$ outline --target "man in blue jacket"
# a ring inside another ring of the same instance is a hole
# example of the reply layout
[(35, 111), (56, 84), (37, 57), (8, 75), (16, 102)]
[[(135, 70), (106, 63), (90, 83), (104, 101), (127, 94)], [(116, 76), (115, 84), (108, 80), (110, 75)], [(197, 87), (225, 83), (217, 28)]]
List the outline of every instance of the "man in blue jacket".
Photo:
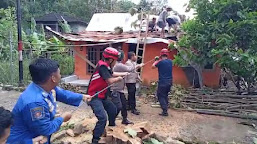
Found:
[(172, 60), (168, 58), (169, 54), (169, 50), (167, 49), (162, 49), (161, 52), (160, 57), (161, 55), (161, 59), (157, 58), (155, 62), (153, 63), (152, 68), (158, 68), (159, 79), (158, 84), (157, 94), (158, 100), (160, 103), (162, 110), (161, 116), (168, 116), (168, 106), (169, 102), (168, 97), (168, 93), (170, 92), (172, 84)]
[[(71, 114), (66, 112), (59, 117), (55, 117), (56, 111), (56, 100), (70, 105), (79, 106), (82, 100), (86, 101), (86, 100), (90, 99), (90, 96), (71, 92), (72, 91), (67, 91), (57, 86), (61, 79), (60, 71), (59, 66), (57, 62), (49, 59), (44, 59), (40, 58), (31, 63), (29, 67), (29, 70), (33, 81), (21, 95), (18, 100), (12, 112), (14, 117), (14, 123), (11, 129), (11, 133), (8, 139), (7, 143), (13, 144), (18, 143), (22, 143), (22, 140), (27, 139), (32, 139), (36, 137), (41, 135), (46, 136), (48, 140), (47, 144), (51, 143), (50, 142), (50, 138), (52, 134), (58, 131), (63, 122), (67, 122), (71, 118)], [(32, 143), (32, 141), (26, 142), (26, 144)]]
[[(13, 123), (13, 117), (12, 113), (8, 110), (7, 110), (2, 107), (0, 107), (0, 144), (6, 144), (6, 142), (10, 134), (10, 128)], [(22, 142), (18, 142), (21, 143), (28, 143), (39, 144), (43, 144), (47, 142), (47, 138), (43, 136), (38, 136), (38, 137), (31, 139), (23, 139)]]

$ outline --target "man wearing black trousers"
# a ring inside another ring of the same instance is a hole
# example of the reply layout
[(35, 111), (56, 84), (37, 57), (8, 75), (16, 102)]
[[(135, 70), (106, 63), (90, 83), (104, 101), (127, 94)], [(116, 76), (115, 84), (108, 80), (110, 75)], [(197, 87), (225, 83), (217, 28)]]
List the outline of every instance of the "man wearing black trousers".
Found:
[[(125, 80), (121, 80), (121, 81), (114, 84), (113, 85), (111, 88), (112, 92), (112, 100), (115, 105), (116, 105), (117, 109), (117, 116), (121, 110), (122, 119), (123, 117), (122, 124), (126, 125), (130, 124), (134, 124), (128, 120), (127, 117), (127, 101), (124, 92), (125, 84)], [(117, 61), (113, 68), (113, 72), (130, 72), (134, 71), (134, 67), (132, 66), (128, 66), (122, 63), (122, 62), (124, 58), (124, 53), (121, 49), (120, 52), (120, 56)], [(136, 68), (143, 66), (144, 65), (137, 65)]]
[(157, 93), (158, 100), (160, 103), (162, 110), (161, 116), (168, 116), (168, 105), (169, 103), (168, 98), (168, 94), (170, 91), (172, 84), (172, 60), (168, 58), (169, 54), (169, 53), (168, 49), (162, 49), (161, 52), (160, 57), (161, 55), (161, 59), (157, 58), (155, 62), (153, 63), (152, 68), (158, 68), (159, 77)]
[[(141, 81), (141, 78), (140, 78), (138, 73), (137, 73), (136, 69), (138, 66), (136, 62), (137, 60), (137, 58), (134, 52), (129, 52), (128, 55), (128, 61), (126, 63), (127, 66), (131, 66), (133, 67), (133, 71), (127, 76), (125, 80), (128, 91), (128, 99), (129, 109), (131, 109), (131, 112), (136, 115), (139, 115), (140, 113), (136, 108), (136, 100), (135, 96), (136, 92), (136, 84), (137, 80)], [(140, 65), (142, 65), (141, 63)]]

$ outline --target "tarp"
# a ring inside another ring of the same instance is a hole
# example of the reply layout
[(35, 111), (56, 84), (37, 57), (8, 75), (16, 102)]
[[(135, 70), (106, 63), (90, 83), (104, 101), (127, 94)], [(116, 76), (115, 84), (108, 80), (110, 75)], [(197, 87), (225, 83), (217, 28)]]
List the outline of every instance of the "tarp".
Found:
[[(86, 30), (87, 31), (107, 31), (112, 32), (117, 27), (122, 27), (124, 32), (135, 31), (139, 30), (137, 28), (137, 30), (133, 27), (130, 25), (138, 19), (138, 14), (131, 16), (131, 14), (127, 13), (96, 13), (98, 14), (94, 14)], [(149, 17), (149, 21), (150, 20), (154, 17), (158, 18), (158, 16), (152, 15), (150, 15)], [(141, 29), (145, 30), (146, 24), (145, 22), (144, 24), (144, 28)], [(141, 24), (139, 20), (137, 24)]]

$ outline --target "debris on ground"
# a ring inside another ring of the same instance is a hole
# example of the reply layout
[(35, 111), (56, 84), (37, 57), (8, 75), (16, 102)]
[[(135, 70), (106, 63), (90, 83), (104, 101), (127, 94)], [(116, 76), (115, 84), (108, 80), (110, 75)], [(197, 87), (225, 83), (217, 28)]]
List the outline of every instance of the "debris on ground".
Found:
[(61, 138), (66, 137), (66, 130), (63, 130), (53, 135), (52, 138), (53, 142), (55, 140), (63, 139)]
[(75, 137), (74, 131), (72, 129), (68, 129), (66, 132), (67, 135), (73, 137)]
[(82, 123), (77, 123), (79, 124), (75, 124), (73, 131), (75, 135), (76, 136), (77, 136), (87, 131), (85, 127), (84, 127)]
[(247, 119), (257, 120), (257, 95), (238, 95), (234, 92), (228, 91), (221, 91), (217, 92), (213, 91), (209, 91), (191, 90), (190, 93), (185, 95), (180, 102), (182, 107), (182, 108), (186, 108), (201, 114), (205, 114), (216, 115), (232, 117), (238, 118)]
[(99, 143), (104, 144), (114, 143), (127, 144), (141, 144), (144, 138), (150, 134), (151, 134), (150, 128), (146, 122), (142, 122), (135, 125), (123, 126), (125, 125), (118, 125), (114, 127), (107, 127), (104, 135), (99, 142)]
[(242, 121), (244, 122), (240, 122), (237, 124), (245, 125), (251, 127), (255, 129), (257, 129), (257, 127), (256, 122), (246, 121)]
[(71, 84), (67, 83), (61, 83), (59, 86), (64, 89), (67, 90), (72, 91), (77, 93), (81, 92), (80, 89), (82, 89), (78, 86), (75, 86)]
[(25, 90), (25, 87), (18, 87), (11, 85), (1, 85), (0, 87), (2, 87), (2, 90), (7, 91), (17, 91), (21, 92)]
[(165, 144), (163, 143), (172, 144), (184, 144), (184, 143), (178, 140), (173, 140), (166, 138), (154, 133), (151, 129), (150, 125), (146, 122), (142, 122), (134, 125), (127, 125), (129, 126), (120, 125), (113, 127), (107, 127), (104, 135), (99, 142), (101, 144), (108, 144), (112, 143), (127, 144)]
[[(169, 97), (170, 107), (177, 109), (190, 111), (199, 113), (200, 114), (218, 115), (237, 118), (257, 120), (257, 95), (239, 95), (233, 91), (215, 91), (207, 88), (203, 89), (189, 89), (187, 90), (181, 86), (177, 85), (173, 85), (171, 93), (170, 91)], [(156, 99), (155, 92), (157, 87), (157, 83), (152, 83), (148, 94), (149, 94), (146, 98)], [(159, 103), (155, 103), (150, 106), (154, 107), (158, 107)], [(156, 102), (156, 100), (151, 101)]]

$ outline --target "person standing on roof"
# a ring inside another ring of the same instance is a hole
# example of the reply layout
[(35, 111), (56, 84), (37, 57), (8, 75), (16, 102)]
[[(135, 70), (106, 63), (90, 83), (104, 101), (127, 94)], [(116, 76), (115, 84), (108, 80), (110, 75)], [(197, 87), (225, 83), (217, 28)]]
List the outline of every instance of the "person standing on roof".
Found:
[[(95, 70), (92, 76), (91, 77), (87, 93), (92, 96), (96, 94), (97, 94), (88, 104), (90, 105), (94, 113), (98, 120), (95, 127), (93, 131), (93, 135), (92, 144), (98, 144), (98, 142), (103, 133), (107, 122), (107, 117), (109, 121), (109, 126), (115, 126), (115, 120), (117, 115), (117, 111), (116, 107), (110, 99), (111, 93), (110, 88), (107, 89), (103, 91), (102, 90), (106, 88), (110, 85), (120, 81), (124, 79), (121, 77), (129, 74), (126, 72), (121, 73), (115, 72), (112, 71), (112, 67), (116, 62), (120, 55), (118, 51), (111, 47), (107, 47), (103, 52), (103, 60), (99, 61)], [(96, 93), (101, 92), (98, 94)]]
[(132, 66), (133, 67), (133, 71), (127, 76), (125, 80), (128, 91), (128, 101), (129, 109), (130, 109), (132, 114), (139, 115), (140, 113), (136, 108), (136, 96), (135, 98), (136, 92), (136, 85), (137, 81), (142, 81), (137, 71), (137, 67), (139, 67), (136, 62), (137, 60), (137, 58), (134, 52), (129, 52), (128, 55), (128, 59), (126, 63), (124, 64), (130, 67)]
[(169, 33), (172, 27), (173, 27), (176, 32), (177, 30), (178, 25), (182, 24), (181, 23), (181, 20), (179, 16), (175, 15), (171, 15), (169, 16), (168, 16), (166, 20), (168, 24), (169, 28), (168, 32), (169, 30)]
[[(125, 81), (124, 79), (119, 82), (114, 84), (111, 88), (112, 92), (112, 100), (113, 102), (116, 106), (118, 111), (117, 114), (118, 115), (120, 111), (123, 118), (122, 123), (123, 124), (127, 125), (130, 124), (134, 124), (128, 120), (127, 117), (127, 101), (124, 92), (125, 85)], [(124, 59), (124, 53), (121, 49), (120, 51), (121, 55), (118, 59), (114, 67), (113, 66), (113, 71), (116, 72), (130, 72), (134, 71), (134, 68), (139, 68), (143, 66), (143, 64), (138, 65), (135, 67), (132, 65), (128, 66), (122, 63), (122, 62)]]
[(170, 92), (172, 84), (172, 60), (168, 58), (169, 54), (169, 50), (167, 49), (162, 49), (160, 55), (161, 59), (159, 61), (159, 57), (156, 57), (156, 61), (153, 63), (152, 68), (158, 68), (159, 79), (158, 84), (157, 94), (158, 100), (160, 103), (162, 109), (162, 113), (158, 115), (164, 116), (168, 116), (168, 106), (169, 102), (168, 97), (168, 93)]
[(162, 29), (161, 32), (161, 37), (163, 37), (164, 39), (165, 35), (165, 30), (166, 24), (166, 20), (168, 16), (168, 12), (172, 11), (172, 8), (170, 7), (168, 7), (164, 9), (159, 16), (157, 23), (158, 26)]
[[(39, 58), (32, 62), (29, 66), (29, 70), (33, 81), (20, 96), (17, 102), (12, 111), (14, 118), (14, 123), (11, 129), (11, 133), (8, 139), (7, 143), (13, 144), (21, 142), (27, 139), (32, 139), (42, 135), (47, 137), (47, 144), (50, 144), (50, 139), (51, 135), (59, 130), (63, 122), (69, 121), (72, 115), (68, 112), (64, 113), (60, 116), (56, 116), (56, 109), (57, 105), (56, 100), (70, 105), (79, 106), (82, 100), (86, 101), (90, 99), (91, 97), (87, 95), (84, 95), (65, 90), (57, 86), (61, 80), (61, 76), (60, 72), (59, 65), (56, 61), (49, 59)], [(25, 143), (29, 144), (29, 142)]]

